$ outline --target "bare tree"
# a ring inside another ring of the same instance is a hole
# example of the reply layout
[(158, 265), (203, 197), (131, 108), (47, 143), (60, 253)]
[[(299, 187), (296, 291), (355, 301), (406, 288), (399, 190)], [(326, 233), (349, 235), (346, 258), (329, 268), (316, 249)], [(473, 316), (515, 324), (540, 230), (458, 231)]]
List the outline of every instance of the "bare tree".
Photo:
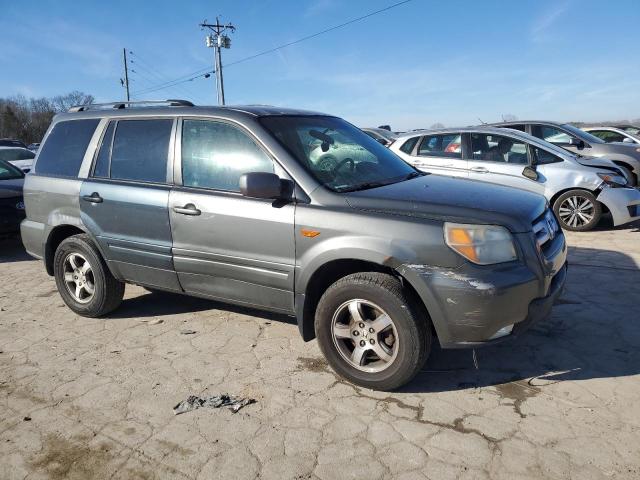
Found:
[(74, 91), (66, 95), (62, 95), (51, 98), (27, 98), (21, 94), (7, 98), (0, 98), (0, 138), (8, 138), (19, 139), (26, 143), (40, 142), (44, 135), (54, 115), (59, 112), (66, 111), (73, 105), (77, 105), (93, 103), (95, 97), (78, 91)]

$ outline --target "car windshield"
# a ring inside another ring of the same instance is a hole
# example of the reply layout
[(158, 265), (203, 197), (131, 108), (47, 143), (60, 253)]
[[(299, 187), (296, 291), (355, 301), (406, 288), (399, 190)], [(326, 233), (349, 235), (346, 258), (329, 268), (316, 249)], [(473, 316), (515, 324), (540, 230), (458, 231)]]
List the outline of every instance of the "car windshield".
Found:
[(572, 125), (565, 124), (561, 126), (566, 130), (570, 132), (576, 137), (581, 139), (589, 143), (601, 144), (606, 142), (601, 139), (583, 130), (577, 128)]
[(388, 149), (354, 126), (339, 118), (323, 116), (267, 116), (259, 120), (311, 175), (323, 185), (333, 191), (342, 192), (367, 189), (399, 182), (422, 174), (405, 162)]
[(0, 161), (0, 180), (7, 180), (21, 178), (25, 175), (17, 168), (5, 161)]
[(375, 129), (374, 131), (379, 135), (390, 141), (394, 141), (398, 138), (398, 137), (399, 136), (392, 132), (385, 129)]
[(0, 148), (0, 160), (9, 161), (32, 159), (36, 156), (32, 151), (26, 149), (20, 148)]

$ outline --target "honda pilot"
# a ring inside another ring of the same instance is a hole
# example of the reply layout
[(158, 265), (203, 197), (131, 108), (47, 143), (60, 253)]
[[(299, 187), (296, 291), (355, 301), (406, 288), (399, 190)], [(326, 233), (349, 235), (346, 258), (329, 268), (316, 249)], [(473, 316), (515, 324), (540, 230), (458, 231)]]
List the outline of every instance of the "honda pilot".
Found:
[[(69, 309), (87, 318), (106, 316), (121, 304), (126, 282), (161, 291), (180, 293), (295, 316), (303, 340), (317, 339), (330, 365), (340, 375), (358, 385), (383, 390), (397, 389), (419, 373), (436, 339), (443, 348), (477, 347), (519, 335), (528, 326), (547, 317), (565, 282), (567, 249), (563, 233), (543, 196), (503, 186), (422, 173), (350, 123), (331, 115), (265, 106), (197, 107), (186, 101), (173, 100), (168, 102), (122, 103), (75, 107), (54, 118), (23, 187), (27, 217), (20, 227), (26, 251), (42, 260)], [(333, 152), (337, 162), (316, 162), (319, 153)]]

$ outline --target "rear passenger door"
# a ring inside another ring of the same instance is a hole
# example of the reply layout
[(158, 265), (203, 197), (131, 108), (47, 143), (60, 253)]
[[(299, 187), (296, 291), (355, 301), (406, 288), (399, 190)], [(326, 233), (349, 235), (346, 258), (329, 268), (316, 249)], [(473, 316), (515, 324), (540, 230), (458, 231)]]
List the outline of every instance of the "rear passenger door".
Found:
[(419, 142), (415, 153), (417, 157), (414, 165), (418, 168), (422, 170), (437, 174), (459, 177), (467, 177), (467, 161), (463, 159), (462, 150), (462, 142), (460, 133), (448, 133), (442, 134), (424, 136)]
[(90, 174), (81, 186), (80, 201), (83, 222), (95, 237), (112, 269), (127, 281), (172, 290), (180, 290), (171, 255), (172, 241), (168, 210), (169, 193), (172, 180), (172, 155), (175, 132), (175, 120), (168, 118), (151, 118), (147, 119), (114, 119), (109, 122), (102, 137)]
[(173, 236), (173, 249), (174, 263), (182, 286), (186, 292), (237, 303), (251, 305), (289, 313), (293, 312), (294, 262), (295, 258), (294, 229), (295, 204), (263, 199), (247, 198), (240, 194), (239, 181), (241, 174), (252, 172), (272, 172), (286, 179), (286, 174), (250, 134), (239, 126), (220, 120), (185, 119), (178, 126), (180, 142), (176, 152), (176, 185), (171, 193), (169, 205)]

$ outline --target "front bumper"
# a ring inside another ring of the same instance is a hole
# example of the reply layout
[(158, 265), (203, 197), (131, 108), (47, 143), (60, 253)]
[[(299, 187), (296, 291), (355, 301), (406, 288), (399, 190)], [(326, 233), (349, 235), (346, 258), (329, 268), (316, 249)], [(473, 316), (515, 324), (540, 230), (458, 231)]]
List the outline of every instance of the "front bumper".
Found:
[(614, 226), (622, 225), (636, 220), (640, 219), (640, 190), (637, 188), (615, 188), (605, 187), (600, 192), (597, 197), (600, 202), (608, 208), (612, 216)]
[[(531, 325), (549, 316), (553, 303), (561, 295), (566, 280), (567, 262), (567, 249), (564, 237), (561, 233), (544, 252), (537, 249), (533, 241), (527, 242), (524, 234), (520, 244), (523, 250), (522, 261), (490, 266), (479, 266), (467, 263), (459, 269), (454, 270), (423, 265), (403, 265), (398, 271), (414, 288), (425, 303), (442, 348), (466, 348), (488, 345), (518, 335)], [(511, 332), (498, 338), (496, 334), (503, 328), (513, 326)]]

